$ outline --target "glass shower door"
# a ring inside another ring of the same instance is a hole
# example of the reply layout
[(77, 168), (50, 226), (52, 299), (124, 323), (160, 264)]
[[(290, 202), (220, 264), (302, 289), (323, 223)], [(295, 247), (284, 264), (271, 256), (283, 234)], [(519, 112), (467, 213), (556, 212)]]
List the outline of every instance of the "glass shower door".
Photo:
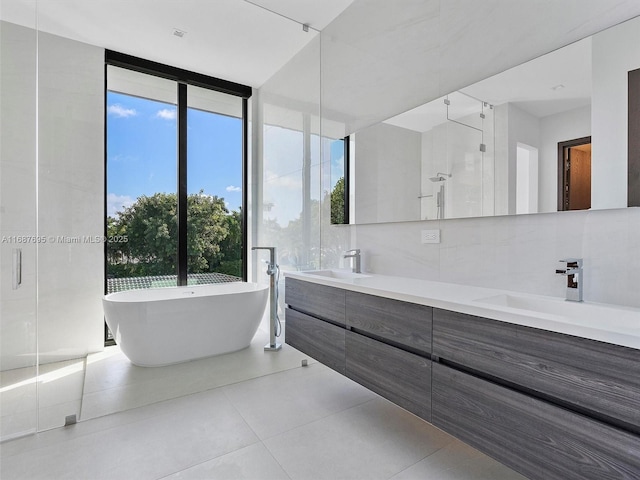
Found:
[(36, 143), (37, 104), (36, 99), (37, 39), (34, 9), (32, 13), (33, 25), (22, 26), (2, 21), (0, 25), (0, 123), (1, 127), (0, 154), (0, 304), (0, 440), (6, 440), (37, 431), (38, 384), (37, 337), (37, 302), (36, 283), (38, 235), (36, 213)]

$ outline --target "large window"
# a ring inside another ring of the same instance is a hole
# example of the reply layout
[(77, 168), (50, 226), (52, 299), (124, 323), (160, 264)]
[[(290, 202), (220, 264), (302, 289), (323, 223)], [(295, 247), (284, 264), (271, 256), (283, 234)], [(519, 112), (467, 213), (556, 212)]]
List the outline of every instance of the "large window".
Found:
[(106, 293), (130, 289), (246, 280), (246, 227), (244, 219), (246, 147), (246, 99), (250, 94), (250, 88), (107, 51), (106, 134)]
[(349, 224), (349, 213), (349, 137), (345, 137), (344, 139), (332, 140), (329, 146), (330, 150), (330, 183), (331, 191), (330, 195), (331, 209), (331, 224)]
[(243, 277), (242, 252), (242, 187), (243, 183), (242, 140), (243, 131), (241, 103), (237, 103), (237, 99), (221, 93), (196, 87), (188, 86), (188, 108), (187, 112), (188, 132), (187, 156), (188, 160), (187, 177), (188, 202), (187, 207), (187, 244), (188, 248), (187, 265), (188, 276), (196, 278), (197, 274), (214, 273)]

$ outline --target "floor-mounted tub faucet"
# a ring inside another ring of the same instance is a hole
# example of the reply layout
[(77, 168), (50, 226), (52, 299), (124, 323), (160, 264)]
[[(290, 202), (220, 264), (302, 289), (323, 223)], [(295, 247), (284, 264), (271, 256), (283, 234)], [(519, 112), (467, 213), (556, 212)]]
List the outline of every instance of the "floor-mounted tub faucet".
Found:
[(269, 344), (265, 345), (264, 350), (269, 351), (276, 351), (280, 349), (282, 345), (276, 342), (276, 337), (280, 334), (276, 332), (279, 322), (277, 311), (278, 305), (278, 300), (277, 283), (279, 275), (279, 267), (276, 260), (276, 247), (252, 247), (252, 250), (269, 250), (270, 254), (270, 258), (266, 273), (270, 278), (270, 337)]
[(573, 258), (570, 258), (559, 261), (566, 264), (566, 269), (556, 269), (556, 273), (567, 277), (566, 300), (569, 301), (583, 302), (583, 259)]
[(361, 273), (361, 258), (360, 249), (353, 249), (346, 252), (343, 256), (343, 258), (353, 258), (354, 260), (352, 263), (352, 269), (353, 273)]

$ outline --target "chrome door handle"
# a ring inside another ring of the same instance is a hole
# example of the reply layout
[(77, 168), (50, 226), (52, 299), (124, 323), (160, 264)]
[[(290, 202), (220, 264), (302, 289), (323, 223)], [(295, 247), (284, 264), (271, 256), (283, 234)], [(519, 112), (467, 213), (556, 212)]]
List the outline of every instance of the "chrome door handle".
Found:
[(14, 290), (18, 289), (21, 285), (22, 281), (22, 253), (21, 249), (17, 248), (13, 249), (12, 262), (13, 266), (12, 270), (13, 274), (13, 281), (12, 286)]

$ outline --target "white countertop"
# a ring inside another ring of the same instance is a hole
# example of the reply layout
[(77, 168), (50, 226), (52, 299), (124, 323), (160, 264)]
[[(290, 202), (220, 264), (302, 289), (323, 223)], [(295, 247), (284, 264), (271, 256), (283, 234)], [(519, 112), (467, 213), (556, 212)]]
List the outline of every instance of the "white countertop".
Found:
[(633, 348), (640, 349), (640, 308), (636, 308), (586, 302), (568, 302), (561, 298), (530, 295), (517, 292), (456, 284), (366, 273), (350, 279), (348, 271), (333, 270), (339, 273), (344, 272), (347, 278), (338, 278), (305, 272), (284, 272), (285, 276), (324, 285), (448, 310), (511, 323), (600, 341)]

